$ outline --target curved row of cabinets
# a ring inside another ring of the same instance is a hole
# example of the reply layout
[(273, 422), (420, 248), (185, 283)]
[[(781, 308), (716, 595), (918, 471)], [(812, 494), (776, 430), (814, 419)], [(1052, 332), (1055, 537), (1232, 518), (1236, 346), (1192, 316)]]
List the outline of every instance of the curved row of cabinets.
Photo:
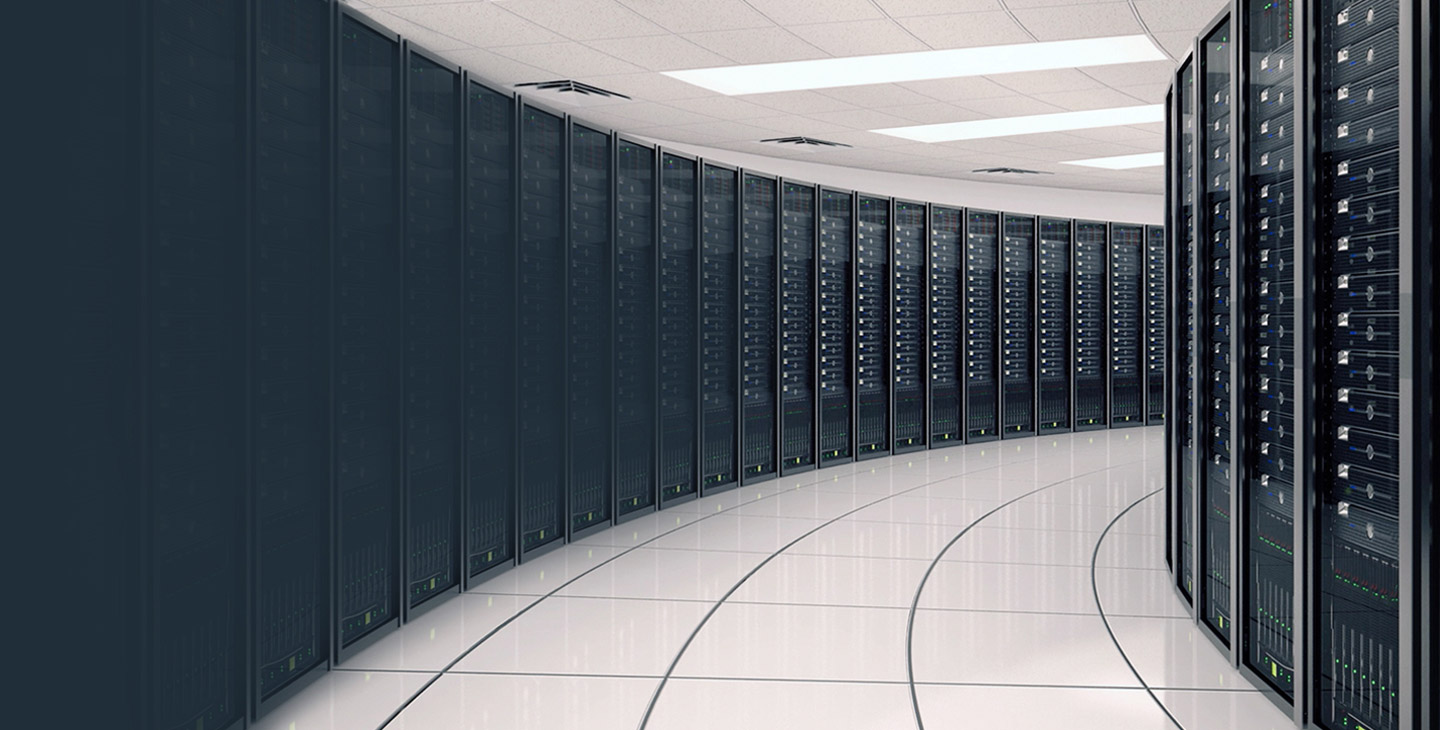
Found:
[(1335, 730), (1418, 730), (1435, 728), (1435, 351), (1434, 122), (1436, 23), (1433, 3), (1404, 0), (1238, 0), (1207, 26), (1178, 70), (1169, 98), (1169, 223), (1176, 236), (1171, 269), (1179, 304), (1173, 310), (1173, 423), (1168, 425), (1169, 555), (1178, 590), (1217, 645), (1300, 724)]

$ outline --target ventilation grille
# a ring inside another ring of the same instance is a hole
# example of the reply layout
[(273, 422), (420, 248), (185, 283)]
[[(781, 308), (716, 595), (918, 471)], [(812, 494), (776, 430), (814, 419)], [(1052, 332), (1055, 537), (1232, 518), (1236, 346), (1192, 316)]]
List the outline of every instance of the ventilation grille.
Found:
[(630, 100), (629, 96), (573, 80), (566, 79), (540, 82), (530, 82), (515, 84), (515, 88), (531, 87), (537, 90), (558, 94), (573, 93), (588, 97), (625, 99)]
[(800, 146), (831, 147), (850, 148), (852, 145), (825, 140), (802, 136), (791, 136), (787, 137), (771, 138), (760, 140), (761, 143), (786, 144)]
[(1026, 175), (1039, 175), (1054, 174), (1053, 172), (1007, 167), (994, 167), (992, 168), (985, 168), (975, 169), (970, 172), (977, 174), (1003, 174)]

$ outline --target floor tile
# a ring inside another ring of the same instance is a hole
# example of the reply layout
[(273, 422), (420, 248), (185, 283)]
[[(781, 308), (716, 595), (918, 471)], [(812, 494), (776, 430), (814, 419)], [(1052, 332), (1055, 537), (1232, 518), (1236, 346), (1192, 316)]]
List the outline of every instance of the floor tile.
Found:
[(1187, 689), (1228, 689), (1253, 690), (1254, 686), (1244, 679), (1201, 632), (1207, 630), (1188, 620), (1170, 620), (1150, 618), (1110, 618), (1109, 622), (1117, 641), (1139, 673), (1152, 688)]
[(955, 686), (919, 686), (916, 692), (927, 730), (973, 730), (977, 728), (1002, 728), (1012, 730), (1175, 730), (1174, 726), (1147, 693), (1138, 689), (1081, 689), (1067, 688)]
[(828, 555), (882, 558), (902, 558), (928, 560), (938, 553), (956, 532), (954, 528), (942, 525), (860, 521), (845, 519), (827, 526), (794, 545), (787, 553), (794, 554)]
[(345, 661), (342, 666), (347, 669), (376, 670), (441, 670), (496, 627), (538, 598), (534, 596), (469, 593), (452, 598), (414, 619), (400, 630), (392, 632)]
[(276, 707), (251, 726), (251, 730), (347, 730), (376, 728), (434, 675), (426, 673), (370, 672), (332, 671), (322, 676), (295, 696)]
[(558, 588), (562, 584), (600, 565), (605, 561), (621, 553), (623, 549), (611, 546), (585, 543), (574, 543), (497, 573), (472, 587), (470, 592), (534, 595), (543, 595)]
[(750, 570), (764, 559), (764, 554), (683, 550), (635, 550), (603, 566), (564, 589), (560, 595), (581, 596), (695, 600), (717, 600), (727, 592)]
[(1124, 569), (1096, 568), (1094, 582), (1102, 608), (1108, 616), (1137, 616), (1181, 618), (1189, 616), (1188, 611), (1171, 584), (1169, 572), (1155, 570), (1143, 571)]
[(739, 588), (729, 600), (743, 602), (822, 604), (908, 608), (927, 565), (924, 561), (782, 554), (773, 559)]
[(1293, 730), (1296, 726), (1288, 710), (1282, 710), (1264, 695), (1258, 692), (1206, 692), (1167, 690), (1159, 690), (1156, 694), (1186, 730), (1231, 730), (1238, 727), (1247, 730)]
[(647, 549), (664, 549), (677, 547), (706, 550), (772, 553), (824, 522), (813, 518), (779, 517), (767, 515), (738, 514), (733, 512), (714, 516), (660, 538), (649, 545)]
[[(634, 730), (659, 680), (644, 678), (447, 674), (404, 711), (384, 730), (475, 730), (497, 728), (508, 730)], [(355, 730), (369, 730), (369, 726), (355, 726)]]
[(926, 682), (1123, 687), (1141, 686), (1115, 647), (1098, 615), (1050, 614), (920, 610), (916, 615), (912, 647), (916, 680)]
[(919, 605), (924, 608), (940, 608), (1051, 612), (1083, 614), (1097, 614), (1088, 567), (953, 562), (943, 561), (936, 566), (922, 594)]
[(676, 667), (676, 676), (699, 677), (848, 680), (852, 681), (905, 680), (904, 641), (908, 611), (901, 609), (799, 606), (725, 603), (702, 629)]
[(831, 682), (671, 679), (662, 692), (646, 730), (873, 730), (914, 728), (914, 722), (907, 685), (899, 684), (859, 684)]

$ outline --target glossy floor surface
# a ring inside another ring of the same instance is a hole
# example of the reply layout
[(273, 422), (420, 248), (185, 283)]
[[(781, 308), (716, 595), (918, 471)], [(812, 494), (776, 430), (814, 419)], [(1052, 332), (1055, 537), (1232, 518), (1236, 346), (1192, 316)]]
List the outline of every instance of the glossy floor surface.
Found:
[(1225, 729), (1272, 730), (1293, 727), (1290, 718), (1237, 674), (1189, 618), (1170, 582), (1164, 565), (1163, 442), (1159, 427), (1034, 438), (908, 454), (790, 476), (700, 499), (623, 523), (514, 568), (431, 610), (344, 663), (260, 720), (264, 730), (685, 729), (981, 728), (1095, 730)]

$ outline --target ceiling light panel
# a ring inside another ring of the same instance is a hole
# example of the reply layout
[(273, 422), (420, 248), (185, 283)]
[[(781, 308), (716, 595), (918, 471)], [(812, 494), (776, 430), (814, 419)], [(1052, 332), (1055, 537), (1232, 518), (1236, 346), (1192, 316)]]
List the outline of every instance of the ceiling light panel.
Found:
[(1114, 170), (1123, 170), (1163, 166), (1164, 162), (1163, 152), (1155, 152), (1138, 154), (1065, 161), (1062, 164)]
[(920, 142), (938, 142), (992, 138), (1156, 122), (1164, 120), (1164, 106), (1159, 104), (1116, 108), (978, 120), (937, 124), (875, 129), (870, 131)]
[(750, 94), (854, 86), (1097, 66), (1160, 60), (1166, 57), (1143, 35), (913, 52), (686, 70), (664, 72), (668, 76), (727, 95)]

